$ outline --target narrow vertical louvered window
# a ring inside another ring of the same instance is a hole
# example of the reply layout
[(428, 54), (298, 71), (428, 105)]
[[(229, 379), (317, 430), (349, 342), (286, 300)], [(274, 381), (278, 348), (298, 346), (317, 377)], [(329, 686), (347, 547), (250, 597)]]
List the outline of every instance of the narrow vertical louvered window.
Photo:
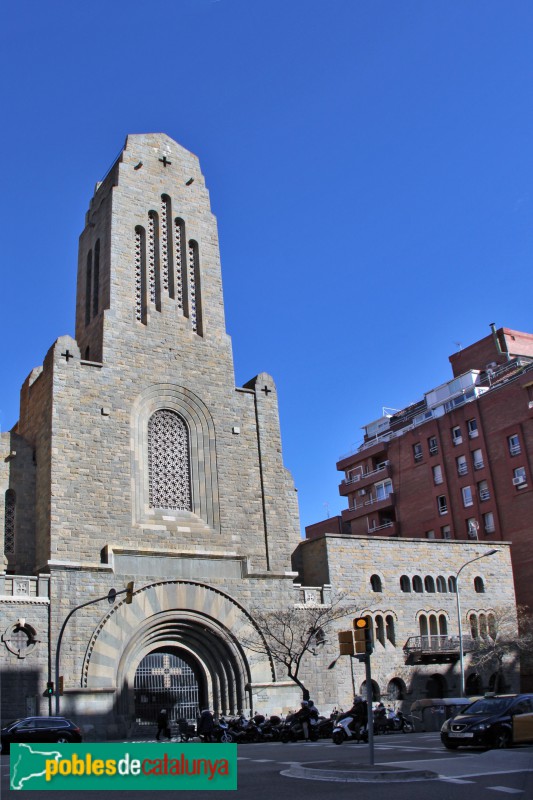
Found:
[(91, 302), (92, 280), (92, 250), (88, 251), (86, 265), (86, 282), (85, 305), (85, 321), (86, 327), (89, 323), (91, 318)]
[(99, 309), (99, 288), (100, 266), (100, 240), (98, 239), (95, 244), (94, 253), (93, 282), (93, 316), (97, 316)]
[(160, 252), (162, 292), (172, 298), (174, 298), (174, 278), (173, 257), (172, 236), (171, 213), (171, 203), (170, 198), (166, 195), (161, 195), (160, 220)]
[(192, 327), (194, 332), (201, 336), (203, 335), (202, 308), (199, 258), (198, 245), (196, 241), (190, 239), (188, 249), (189, 271), (190, 309), (190, 316)]
[(159, 234), (159, 222), (157, 213), (154, 211), (150, 211), (148, 217), (148, 273), (149, 295), (150, 303), (152, 303), (159, 312), (161, 309), (161, 294), (160, 271)]
[(15, 550), (15, 523), (16, 501), (16, 495), (14, 490), (8, 489), (5, 494), (5, 514), (4, 547), (4, 552), (7, 554), (14, 554)]
[(189, 313), (189, 309), (187, 285), (187, 258), (185, 250), (185, 230), (184, 221), (177, 217), (174, 222), (175, 262), (175, 292), (178, 309), (182, 312), (184, 316), (188, 317)]
[(135, 253), (134, 260), (135, 282), (135, 310), (136, 320), (144, 324), (147, 322), (147, 292), (146, 269), (146, 237), (145, 230), (140, 226), (135, 227)]

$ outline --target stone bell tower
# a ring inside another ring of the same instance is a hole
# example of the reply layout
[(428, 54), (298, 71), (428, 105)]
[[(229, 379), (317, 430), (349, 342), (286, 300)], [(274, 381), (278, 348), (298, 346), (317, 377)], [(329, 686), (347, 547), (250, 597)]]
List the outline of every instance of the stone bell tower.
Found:
[[(48, 354), (43, 368), (33, 372), (24, 386), (19, 432), (35, 447), (38, 497), (36, 567), (55, 560), (88, 563), (115, 558), (122, 547), (135, 552), (142, 546), (144, 555), (203, 550), (219, 558), (228, 553), (247, 562), (246, 570), (282, 571), (290, 568), (290, 556), (299, 539), (297, 505), (293, 481), (283, 466), (276, 389), (271, 376), (262, 373), (240, 389), (235, 387), (231, 343), (225, 327), (217, 229), (198, 159), (164, 134), (130, 135), (118, 160), (95, 190), (80, 239), (77, 288), (76, 339), (62, 336)], [(216, 568), (204, 561), (194, 567), (195, 576)], [(34, 403), (44, 412), (39, 425)]]

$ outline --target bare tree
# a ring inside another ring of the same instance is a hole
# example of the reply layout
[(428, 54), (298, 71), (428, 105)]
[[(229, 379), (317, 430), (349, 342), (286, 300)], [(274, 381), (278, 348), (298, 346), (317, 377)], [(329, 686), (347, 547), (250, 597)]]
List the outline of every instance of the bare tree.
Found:
[(340, 619), (356, 613), (356, 606), (346, 603), (344, 595), (338, 594), (332, 598), (328, 604), (321, 604), (312, 602), (292, 605), (283, 610), (269, 611), (255, 608), (252, 612), (257, 628), (261, 632), (243, 640), (242, 644), (253, 652), (267, 656), (286, 669), (287, 675), (302, 691), (304, 700), (309, 699), (310, 693), (300, 677), (300, 671), (305, 654), (316, 655), (326, 641), (326, 634), (334, 627), (333, 623)]
[(494, 691), (498, 692), (503, 682), (505, 663), (522, 655), (533, 652), (533, 617), (528, 607), (511, 605), (497, 607), (485, 614), (476, 614), (471, 621), (471, 625), (473, 637), (473, 646), (470, 662), (472, 666), (484, 670), (492, 670), (495, 674)]

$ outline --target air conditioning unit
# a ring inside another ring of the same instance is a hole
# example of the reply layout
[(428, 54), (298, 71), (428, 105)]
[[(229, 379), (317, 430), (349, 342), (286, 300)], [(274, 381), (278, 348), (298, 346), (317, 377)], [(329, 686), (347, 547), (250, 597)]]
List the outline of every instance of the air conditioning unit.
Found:
[(524, 484), (525, 484), (526, 480), (525, 476), (520, 476), (513, 478), (513, 482), (512, 480), (513, 485), (518, 486)]

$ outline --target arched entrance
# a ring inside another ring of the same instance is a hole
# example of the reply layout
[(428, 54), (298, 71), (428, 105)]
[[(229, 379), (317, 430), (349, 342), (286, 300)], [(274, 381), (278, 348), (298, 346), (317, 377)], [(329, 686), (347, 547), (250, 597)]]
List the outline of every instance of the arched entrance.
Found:
[(442, 698), (447, 697), (447, 686), (445, 678), (440, 673), (435, 673), (428, 678), (426, 682), (426, 698)]
[(207, 704), (205, 681), (197, 664), (183, 652), (176, 648), (155, 650), (144, 657), (137, 668), (134, 681), (135, 721), (140, 724), (146, 723), (153, 724), (161, 710), (166, 709), (170, 722), (183, 718), (194, 723), (200, 709)]
[[(136, 699), (136, 680), (141, 687), (141, 673), (146, 679), (151, 670), (162, 670), (161, 676), (173, 674), (163, 671), (181, 668), (171, 656), (180, 659), (192, 671), (198, 686), (198, 702), (193, 719), (199, 706), (209, 707), (217, 714), (249, 713), (253, 707), (253, 684), (263, 686), (276, 680), (273, 664), (268, 656), (253, 661), (240, 640), (248, 638), (255, 627), (252, 617), (240, 604), (220, 589), (190, 580), (175, 580), (148, 584), (135, 592), (133, 603), (128, 605), (123, 601), (115, 606), (99, 624), (89, 643), (83, 667), (82, 685), (89, 689), (114, 690), (114, 713), (118, 719), (130, 721), (136, 719), (141, 701)], [(145, 657), (160, 653), (169, 657), (165, 664), (162, 660), (143, 662)], [(145, 693), (144, 706), (152, 702)], [(162, 697), (156, 691), (154, 703)], [(157, 711), (171, 704), (164, 702)]]

